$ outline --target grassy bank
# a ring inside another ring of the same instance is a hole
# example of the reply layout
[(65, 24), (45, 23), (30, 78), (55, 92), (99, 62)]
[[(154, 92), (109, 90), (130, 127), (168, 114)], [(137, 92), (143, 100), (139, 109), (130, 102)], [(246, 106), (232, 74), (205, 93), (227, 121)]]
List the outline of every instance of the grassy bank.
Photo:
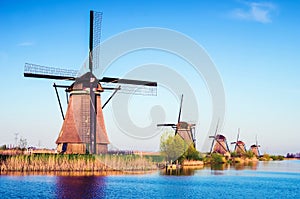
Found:
[(142, 157), (134, 155), (70, 155), (48, 154), (38, 154), (34, 155), (0, 155), (0, 172), (7, 172), (11, 171), (22, 172), (40, 172), (63, 171), (73, 172), (96, 171), (146, 171), (156, 169), (156, 165), (149, 159)]
[(225, 156), (221, 154), (215, 153), (214, 153), (210, 155), (209, 154), (204, 157), (204, 163), (207, 164), (215, 165), (222, 164), (226, 164), (243, 163), (247, 164), (251, 162), (264, 161), (279, 161), (284, 160), (284, 156), (278, 155), (274, 155), (264, 154), (264, 155), (260, 157), (256, 157), (253, 153), (249, 152), (239, 156), (233, 153), (229, 156)]

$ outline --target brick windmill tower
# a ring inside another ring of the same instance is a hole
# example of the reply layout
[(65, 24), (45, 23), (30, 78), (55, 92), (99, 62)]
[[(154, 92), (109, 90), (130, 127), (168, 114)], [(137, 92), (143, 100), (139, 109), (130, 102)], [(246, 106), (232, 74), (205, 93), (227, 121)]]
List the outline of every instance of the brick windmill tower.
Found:
[[(157, 82), (153, 82), (105, 77), (98, 79), (94, 73), (94, 71), (99, 65), (99, 51), (100, 37), (102, 16), (101, 12), (90, 11), (90, 26), (89, 49), (89, 71), (79, 76), (77, 70), (69, 70), (42, 66), (25, 63), (24, 77), (44, 78), (58, 80), (66, 80), (75, 81), (69, 86), (53, 84), (55, 89), (57, 96), (62, 116), (64, 121), (58, 137), (56, 141), (57, 147), (57, 151), (60, 153), (73, 154), (97, 154), (106, 153), (108, 150), (109, 139), (107, 134), (102, 110), (111, 98), (119, 91), (124, 93), (135, 94), (156, 95)], [(66, 114), (64, 115), (57, 88), (64, 88), (67, 94), (68, 104)], [(106, 90), (112, 90), (114, 91), (109, 99), (102, 106), (101, 93)]]

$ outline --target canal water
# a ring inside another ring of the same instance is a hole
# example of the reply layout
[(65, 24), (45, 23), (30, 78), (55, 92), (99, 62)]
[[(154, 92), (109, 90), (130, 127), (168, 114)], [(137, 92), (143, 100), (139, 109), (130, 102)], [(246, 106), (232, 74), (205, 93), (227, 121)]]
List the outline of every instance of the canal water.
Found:
[(206, 168), (195, 170), (178, 170), (169, 175), (161, 171), (148, 174), (128, 175), (111, 175), (99, 176), (57, 175), (35, 175), (31, 174), (25, 175), (14, 174), (0, 175), (0, 197), (3, 198), (99, 198), (197, 198), (300, 198), (300, 160), (290, 160), (285, 161), (261, 162), (247, 166), (239, 165), (231, 166), (225, 165), (215, 168)]

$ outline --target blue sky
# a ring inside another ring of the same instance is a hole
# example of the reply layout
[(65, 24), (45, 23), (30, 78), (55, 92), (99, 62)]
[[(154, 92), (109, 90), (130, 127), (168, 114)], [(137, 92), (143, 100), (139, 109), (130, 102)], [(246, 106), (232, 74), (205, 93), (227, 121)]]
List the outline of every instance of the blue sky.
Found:
[[(86, 58), (88, 50), (89, 10), (103, 11), (102, 42), (121, 32), (136, 28), (151, 27), (168, 28), (184, 34), (191, 38), (204, 48), (215, 64), (222, 79), (226, 97), (226, 115), (224, 124), (220, 131), (231, 141), (235, 139), (238, 128), (241, 128), (241, 138), (250, 146), (254, 141), (257, 134), (262, 147), (262, 152), (275, 153), (299, 152), (297, 141), (300, 131), (299, 123), (300, 113), (300, 65), (299, 56), (300, 48), (299, 13), (300, 5), (298, 1), (245, 1), (237, 0), (215, 1), (93, 1), (69, 1), (63, 0), (25, 1), (0, 1), (0, 54), (1, 80), (0, 144), (13, 144), (15, 132), (27, 139), (30, 145), (36, 146), (39, 142), (43, 146), (53, 148), (62, 123), (55, 94), (52, 87), (53, 81), (23, 78), (23, 68), (25, 62), (57, 67), (78, 69)], [(191, 85), (196, 87), (198, 105), (201, 112), (197, 139), (201, 142), (207, 134), (211, 117), (210, 97), (203, 80), (191, 80)], [(156, 62), (172, 63), (169, 55), (144, 52), (143, 57), (139, 54), (119, 60), (121, 64), (127, 63), (128, 67), (118, 70), (112, 66), (107, 73), (111, 76), (122, 76), (122, 71), (131, 70), (130, 63), (140, 64), (150, 62), (152, 57)], [(133, 140), (128, 140), (127, 144), (122, 143), (122, 139), (118, 138), (109, 107), (104, 111), (108, 132), (111, 140), (119, 148), (133, 149), (142, 148)], [(176, 120), (178, 101), (171, 94), (165, 93), (152, 100), (166, 107), (167, 112), (166, 121)], [(158, 136), (143, 145), (145, 150), (158, 150)], [(194, 72), (178, 65), (173, 68), (186, 77)], [(139, 111), (129, 113), (135, 121), (141, 116)]]

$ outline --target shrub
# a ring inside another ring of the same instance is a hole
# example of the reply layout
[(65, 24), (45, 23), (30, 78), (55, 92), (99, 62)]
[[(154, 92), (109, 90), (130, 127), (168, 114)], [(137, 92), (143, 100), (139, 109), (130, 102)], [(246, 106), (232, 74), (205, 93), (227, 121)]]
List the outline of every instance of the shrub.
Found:
[(193, 145), (190, 145), (188, 149), (185, 151), (184, 155), (183, 155), (185, 159), (190, 160), (203, 160), (203, 158), (201, 154), (197, 151)]
[(270, 160), (271, 156), (270, 158), (270, 155), (265, 153), (263, 156), (264, 159), (269, 160)]
[(211, 156), (211, 164), (221, 164), (225, 163), (224, 158), (221, 154), (217, 153), (213, 153)]
[(231, 153), (231, 157), (239, 157), (239, 156), (236, 151), (232, 152)]
[(250, 150), (245, 153), (245, 157), (250, 158), (250, 159), (254, 157), (256, 155), (253, 153), (254, 152)]
[(270, 158), (271, 158), (275, 161), (278, 160), (282, 161), (280, 160), (284, 160), (284, 156), (280, 155), (271, 155)]

